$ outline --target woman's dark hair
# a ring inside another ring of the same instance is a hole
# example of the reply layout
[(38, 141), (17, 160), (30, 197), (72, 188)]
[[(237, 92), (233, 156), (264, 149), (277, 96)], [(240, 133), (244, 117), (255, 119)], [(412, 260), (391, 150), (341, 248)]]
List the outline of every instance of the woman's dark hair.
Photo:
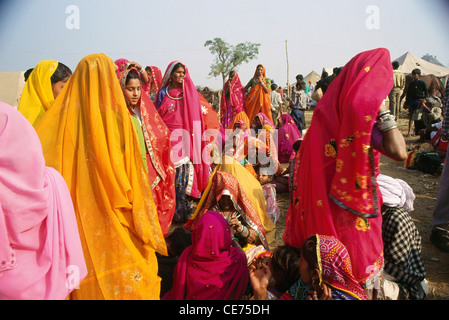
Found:
[(31, 73), (34, 69), (35, 68), (31, 68), (27, 70), (26, 70), (24, 74), (24, 77), (25, 83), (29, 77)]
[(300, 250), (296, 248), (287, 245), (283, 245), (276, 248), (273, 253), (271, 260), (271, 264), (273, 272), (273, 276), (276, 280), (275, 289), (280, 292), (284, 292), (290, 288), (298, 279), (300, 274), (299, 257), (300, 259)]
[(173, 229), (166, 238), (167, 248), (170, 255), (179, 257), (184, 250), (186, 248), (192, 244), (192, 238), (191, 232), (182, 226), (178, 226)]
[(139, 79), (140, 81), (140, 77), (137, 71), (136, 70), (133, 70), (129, 71), (127, 75), (125, 84), (129, 84), (127, 83), (132, 79)]
[(179, 63), (175, 64), (175, 65), (172, 70), (172, 73), (180, 67), (184, 68), (184, 70), (186, 69), (184, 65), (182, 63)]
[(58, 62), (58, 65), (56, 69), (51, 78), (51, 83), (52, 85), (60, 81), (67, 81), (70, 76), (72, 75), (72, 71), (67, 66), (60, 62)]

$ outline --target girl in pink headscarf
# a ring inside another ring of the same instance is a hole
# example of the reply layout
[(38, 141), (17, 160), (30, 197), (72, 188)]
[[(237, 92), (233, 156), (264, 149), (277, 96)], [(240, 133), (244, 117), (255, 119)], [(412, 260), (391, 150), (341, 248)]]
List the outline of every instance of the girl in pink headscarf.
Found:
[(282, 114), (278, 121), (279, 125), (278, 136), (278, 157), (280, 163), (287, 163), (293, 159), (296, 153), (293, 148), (294, 142), (302, 138), (301, 134), (298, 129), (292, 117), (288, 114)]
[(171, 133), (172, 151), (172, 157), (176, 170), (175, 176), (177, 207), (175, 212), (174, 221), (187, 221), (192, 213), (193, 205), (191, 197), (200, 198), (203, 190), (207, 187), (210, 170), (210, 166), (204, 134), (205, 127), (199, 95), (186, 66), (181, 61), (173, 61), (167, 68), (157, 98), (157, 107), (158, 111)]
[(238, 300), (242, 298), (249, 282), (246, 256), (242, 249), (233, 245), (231, 229), (222, 214), (215, 211), (208, 211), (197, 222), (192, 232), (192, 245), (186, 248), (180, 256), (175, 269), (172, 289), (162, 298), (166, 300)]
[(40, 141), (32, 125), (14, 108), (4, 103), (0, 103), (0, 273), (0, 300), (10, 300), (23, 299), (27, 300), (64, 299), (75, 289), (87, 273), (71, 196), (63, 178), (55, 169), (46, 166)]
[(148, 96), (149, 96), (153, 103), (155, 103), (157, 97), (157, 93), (159, 92), (161, 85), (162, 79), (162, 75), (161, 71), (158, 67), (154, 66), (146, 66), (145, 70), (149, 78), (149, 82), (143, 85), (142, 87), (145, 92), (147, 92)]

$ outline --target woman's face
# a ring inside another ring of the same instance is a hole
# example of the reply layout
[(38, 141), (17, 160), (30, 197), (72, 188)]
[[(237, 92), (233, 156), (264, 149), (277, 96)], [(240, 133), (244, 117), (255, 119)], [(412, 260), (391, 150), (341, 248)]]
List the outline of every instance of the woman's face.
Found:
[(141, 96), (141, 84), (139, 79), (129, 79), (126, 85), (125, 86), (125, 91), (124, 89), (125, 96), (129, 104), (133, 107), (137, 105)]
[(312, 273), (309, 267), (309, 264), (305, 258), (304, 257), (303, 250), (301, 247), (301, 253), (299, 261), (300, 269), (300, 274), (303, 281), (303, 282), (308, 283), (312, 283)]
[(67, 79), (60, 81), (57, 82), (52, 85), (52, 90), (54, 98), (55, 99), (59, 94), (68, 80), (68, 77)]
[(263, 76), (264, 70), (262, 66), (258, 66), (260, 67), (257, 67), (256, 72), (257, 76)]
[(183, 82), (185, 75), (185, 68), (181, 66), (178, 67), (178, 68), (172, 71), (171, 78), (172, 83), (179, 86), (183, 84)]
[(222, 211), (227, 212), (234, 211), (235, 209), (232, 201), (230, 196), (226, 195), (222, 195), (220, 199), (219, 200), (219, 205)]

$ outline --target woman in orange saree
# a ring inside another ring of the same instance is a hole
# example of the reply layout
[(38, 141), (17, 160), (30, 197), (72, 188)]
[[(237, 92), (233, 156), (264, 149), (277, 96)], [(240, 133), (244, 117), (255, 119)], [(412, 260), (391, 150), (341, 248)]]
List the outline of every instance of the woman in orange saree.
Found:
[(167, 251), (151, 190), (151, 185), (140, 154), (137, 132), (132, 121), (117, 77), (114, 62), (102, 53), (88, 55), (80, 61), (72, 76), (52, 106), (42, 118), (36, 129), (42, 144), (46, 164), (54, 168), (61, 173), (67, 184), (72, 197), (88, 274), (77, 290), (72, 291), (71, 298), (84, 300), (141, 299), (159, 299), (160, 287), (160, 279), (157, 275), (158, 268), (155, 251), (167, 256)]
[(150, 99), (142, 90), (142, 85), (140, 74), (136, 68), (130, 68), (119, 74), (119, 79), (121, 87), (124, 93), (128, 109), (136, 125), (136, 128), (142, 137), (143, 145), (144, 160), (147, 166), (148, 174), (151, 185), (154, 200), (156, 205), (160, 224), (165, 237), (168, 232), (172, 221), (176, 206), (176, 196), (174, 183), (175, 179), (175, 174), (174, 165), (171, 159), (171, 151), (170, 132), (157, 111), (153, 103)]
[[(286, 227), (283, 237), (285, 244), (300, 248), (306, 238), (314, 234), (320, 234), (337, 237), (347, 248), (353, 265), (353, 273), (357, 280), (365, 289), (369, 289), (376, 280), (380, 279), (383, 263), (382, 220), (380, 212), (382, 201), (376, 178), (378, 172), (380, 153), (370, 146), (373, 130), (380, 107), (393, 85), (393, 74), (389, 51), (382, 48), (361, 53), (354, 57), (331, 84), (325, 95), (319, 102), (315, 110), (310, 128), (305, 136), (295, 160), (293, 197), (286, 218)], [(369, 297), (373, 299), (373, 294), (369, 293)]]
[(273, 124), (271, 109), (271, 100), (270, 96), (271, 88), (271, 80), (266, 77), (266, 72), (265, 67), (261, 64), (259, 64), (256, 69), (255, 73), (253, 77), (248, 83), (245, 87), (245, 91), (251, 90), (247, 95), (245, 109), (246, 109), (246, 113), (249, 119), (250, 123), (254, 120), (255, 116), (260, 112), (264, 113)]

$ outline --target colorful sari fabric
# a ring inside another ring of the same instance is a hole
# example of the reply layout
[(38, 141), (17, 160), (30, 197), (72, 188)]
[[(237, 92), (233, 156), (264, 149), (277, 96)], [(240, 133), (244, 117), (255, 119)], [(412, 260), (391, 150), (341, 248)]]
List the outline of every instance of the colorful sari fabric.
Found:
[[(270, 92), (266, 93), (263, 88), (261, 84), (257, 82), (257, 70), (253, 77), (247, 85), (251, 85), (251, 89), (246, 99), (245, 110), (251, 123), (253, 121), (255, 116), (260, 112), (264, 113), (273, 124), (271, 109), (271, 103)], [(263, 68), (264, 72), (263, 76), (269, 89), (271, 86), (271, 81), (266, 77), (265, 68)]]
[(162, 78), (162, 73), (160, 68), (153, 66), (148, 68), (150, 68), (151, 75), (150, 80), (148, 83), (144, 83), (142, 84), (142, 88), (147, 94), (150, 98), (152, 102), (156, 102), (157, 93), (158, 93), (161, 88)]
[[(354, 277), (350, 258), (347, 249), (337, 238), (329, 236), (316, 235), (317, 240), (316, 249), (317, 258), (320, 275), (320, 283), (324, 283), (330, 286), (333, 300), (366, 300), (368, 299), (363, 289)], [(300, 278), (278, 300), (305, 300), (309, 294), (308, 292), (313, 289), (312, 285), (304, 282)]]
[(119, 58), (114, 62), (116, 66), (116, 70), (117, 76), (118, 76), (127, 69), (130, 61), (126, 59), (122, 58)]
[(220, 121), (222, 125), (226, 128), (232, 129), (231, 125), (233, 121), (237, 114), (245, 111), (245, 105), (246, 97), (245, 90), (241, 83), (240, 79), (236, 71), (232, 80), (227, 80), (225, 84), (222, 92), (220, 110)]
[(218, 118), (218, 113), (214, 110), (210, 104), (202, 94), (198, 92), (200, 100), (205, 131), (204, 131), (202, 139), (206, 139), (207, 152), (209, 159), (208, 158), (209, 163), (212, 163), (212, 154), (213, 150), (217, 151), (216, 146), (221, 146), (221, 140), (219, 140), (222, 133), (221, 131), (220, 133), (221, 125)]
[(192, 245), (186, 248), (180, 256), (174, 271), (173, 285), (171, 290), (162, 298), (165, 300), (241, 300), (249, 282), (249, 276), (245, 254), (238, 248), (232, 246), (232, 241), (231, 230), (225, 219), (220, 213), (213, 211), (209, 211), (200, 217), (192, 233)]
[[(175, 170), (174, 165), (171, 159), (171, 151), (170, 132), (160, 116), (150, 98), (146, 95), (142, 93), (138, 106), (138, 110), (134, 110), (127, 102), (128, 109), (131, 115), (137, 116), (137, 111), (141, 126), (145, 147), (146, 162), (153, 195), (153, 199), (156, 204), (159, 220), (164, 236), (168, 233), (172, 221), (176, 206), (175, 181)], [(119, 75), (119, 79), (122, 90), (125, 90), (126, 79), (130, 71), (134, 71), (141, 77), (137, 70), (132, 68), (126, 70)]]
[(212, 175), (211, 174), (210, 182), (201, 199), (192, 218), (184, 226), (190, 230), (194, 229), (200, 217), (213, 208), (226, 190), (226, 194), (230, 194), (234, 200), (234, 206), (240, 209), (243, 221), (256, 232), (262, 244), (268, 251), (269, 245), (274, 241), (275, 231), (276, 227), (266, 212), (266, 200), (263, 193), (262, 187), (255, 177), (246, 169), (233, 158), (226, 156), (222, 158), (221, 164), (216, 166)]
[(285, 243), (299, 248), (307, 237), (314, 234), (324, 234), (336, 237), (347, 247), (353, 266), (353, 273), (360, 284), (364, 285), (379, 275), (383, 264), (382, 219), (380, 214), (381, 198), (374, 173), (378, 170), (380, 153), (370, 147), (371, 133), (381, 104), (393, 86), (393, 75), (389, 51), (382, 48), (361, 53), (354, 57), (343, 69), (339, 76), (332, 83), (314, 111), (312, 123), (305, 136), (295, 161), (293, 198), (287, 214), (285, 232), (283, 238)]
[[(168, 66), (163, 79), (160, 92), (158, 93), (157, 106), (158, 111), (171, 133), (179, 134), (178, 140), (172, 140), (173, 152), (175, 167), (177, 167), (177, 163), (183, 162), (185, 158), (189, 158), (193, 165), (193, 169), (191, 180), (191, 185), (186, 191), (188, 195), (197, 198), (201, 198), (201, 192), (206, 188), (210, 171), (209, 158), (203, 158), (202, 153), (206, 148), (206, 142), (202, 138), (205, 128), (200, 100), (198, 93), (194, 84), (185, 65), (179, 61), (173, 61)], [(173, 69), (179, 62), (185, 67), (185, 76), (182, 89), (173, 89), (167, 94), (167, 90)], [(179, 151), (183, 153), (179, 157)]]
[[(270, 127), (272, 128), (270, 129), (276, 129), (276, 127), (273, 122), (265, 113), (261, 112), (258, 112), (254, 117), (251, 123), (252, 128), (256, 130), (256, 131), (262, 129), (262, 127), (266, 125)], [(261, 124), (262, 125), (258, 126), (255, 124), (255, 117), (256, 119), (257, 117)]]
[(280, 163), (287, 163), (294, 158), (296, 154), (293, 148), (294, 142), (302, 138), (301, 134), (298, 129), (295, 122), (289, 114), (282, 114), (279, 120), (280, 124), (280, 127), (278, 131), (278, 157)]
[(32, 71), (26, 83), (22, 93), (18, 107), (18, 109), (27, 120), (35, 127), (42, 117), (52, 104), (55, 98), (52, 89), (51, 78), (58, 66), (58, 62), (53, 60), (45, 60), (40, 62)]
[(54, 168), (46, 167), (39, 138), (31, 124), (13, 107), (4, 103), (0, 103), (0, 269), (0, 300), (24, 300), (65, 299), (87, 274), (86, 268), (71, 197), (63, 177)]
[(75, 71), (55, 101), (52, 107), (41, 120), (36, 129), (42, 144), (46, 163), (60, 172), (68, 185), (73, 201), (88, 273), (79, 289), (72, 291), (71, 298), (92, 300), (103, 299), (159, 299), (160, 279), (157, 275), (157, 262), (155, 251), (167, 256), (167, 251), (151, 190), (151, 185), (140, 155), (137, 133), (130, 116), (116, 73), (113, 61), (102, 53), (88, 55), (80, 61)]

